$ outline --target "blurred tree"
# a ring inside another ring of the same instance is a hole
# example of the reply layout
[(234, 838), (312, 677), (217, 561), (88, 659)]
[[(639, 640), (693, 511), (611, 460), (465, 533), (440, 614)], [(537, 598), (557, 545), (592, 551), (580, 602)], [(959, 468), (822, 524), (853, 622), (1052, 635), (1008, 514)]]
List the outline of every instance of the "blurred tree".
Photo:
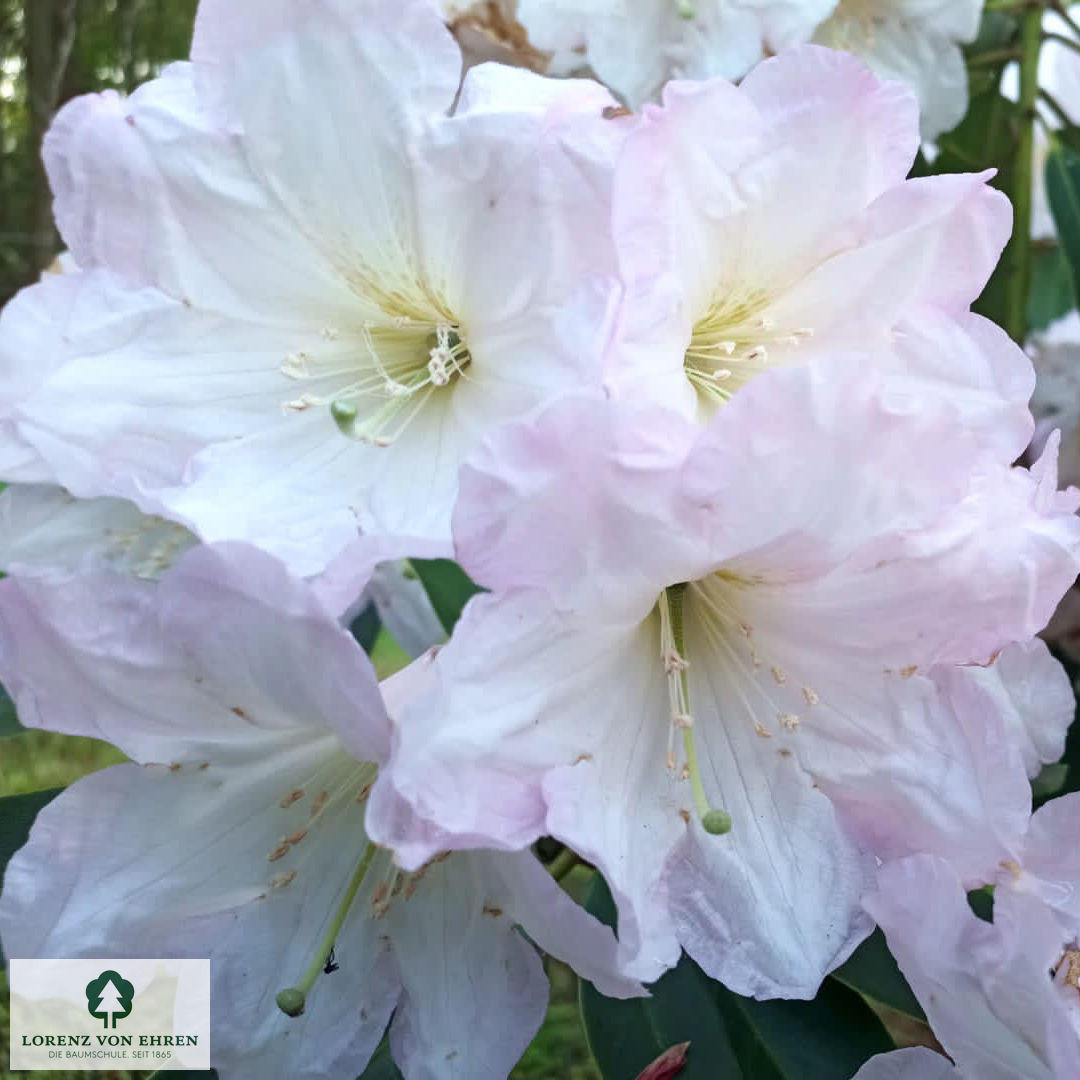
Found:
[(51, 197), (40, 161), (40, 142), (58, 108), (76, 94), (112, 88), (127, 93), (168, 63), (187, 54), (197, 0), (0, 0), (0, 305), (41, 271), (60, 247), (51, 219)]

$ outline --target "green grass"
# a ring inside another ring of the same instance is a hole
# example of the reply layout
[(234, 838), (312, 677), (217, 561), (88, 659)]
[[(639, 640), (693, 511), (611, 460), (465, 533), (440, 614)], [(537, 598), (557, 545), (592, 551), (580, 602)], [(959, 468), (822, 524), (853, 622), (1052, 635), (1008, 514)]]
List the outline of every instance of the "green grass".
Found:
[[(0, 741), (0, 795), (19, 794), (44, 788), (66, 786), (90, 772), (126, 760), (123, 754), (112, 746), (93, 739), (31, 730)], [(512, 1073), (512, 1080), (599, 1080), (599, 1074), (591, 1060), (577, 1008), (576, 978), (568, 968), (549, 959), (546, 965), (552, 985), (551, 1000), (545, 1022), (521, 1062)], [(43, 1071), (11, 1073), (9, 1067), (9, 1018), (7, 972), (0, 970), (0, 1078), (15, 1077), (39, 1080), (138, 1080), (149, 1076), (150, 1072), (105, 1071)], [(372, 660), (381, 678), (399, 669), (409, 659), (386, 633), (381, 632), (372, 651)], [(567, 878), (567, 888), (578, 899), (587, 885), (587, 875), (579, 869)]]

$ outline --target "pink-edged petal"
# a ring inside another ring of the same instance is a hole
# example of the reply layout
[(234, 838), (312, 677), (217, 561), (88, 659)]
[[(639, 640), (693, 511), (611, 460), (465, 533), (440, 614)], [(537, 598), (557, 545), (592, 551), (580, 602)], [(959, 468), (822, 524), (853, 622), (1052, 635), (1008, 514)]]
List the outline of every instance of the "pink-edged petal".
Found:
[(332, 727), (358, 760), (379, 760), (389, 751), (388, 722), (370, 663), (348, 633), (303, 584), (289, 577), (276, 561), (240, 544), (190, 551), (157, 583), (101, 574), (58, 584), (10, 579), (0, 585), (3, 679), (16, 701), (24, 724), (108, 739), (138, 761), (202, 761), (205, 747), (234, 743), (260, 731), (303, 731), (315, 726)]
[(249, 167), (241, 144), (208, 116), (193, 84), (193, 67), (178, 63), (125, 99), (111, 92), (76, 98), (62, 109), (45, 140), (44, 155), (55, 197), (55, 212), (61, 232), (81, 268), (108, 268), (134, 283), (155, 287), (197, 309), (288, 326), (304, 315), (314, 323), (335, 323), (356, 301), (345, 280)]
[(696, 539), (695, 508), (678, 500), (677, 476), (695, 431), (677, 415), (589, 396), (560, 402), (543, 413), (500, 428), (489, 437), (462, 470), (461, 492), (455, 512), (454, 533), (459, 560), (476, 581), (494, 589), (521, 586), (549, 590), (558, 603), (585, 607), (584, 594), (594, 595), (609, 611), (618, 606), (642, 616), (652, 607), (661, 586), (688, 578), (707, 556)]
[(0, 931), (9, 956), (139, 956), (210, 957), (213, 999), (229, 1005), (213, 1010), (213, 1063), (224, 1070), (251, 1070), (248, 1075), (285, 1073), (306, 1078), (353, 1075), (376, 1047), (401, 991), (394, 966), (372, 920), (351, 921), (339, 941), (340, 970), (312, 987), (303, 1018), (290, 1021), (275, 1005), (276, 992), (296, 981), (311, 960), (363, 847), (362, 809), (347, 798), (355, 813), (326, 814), (284, 858), (268, 861), (283, 836), (309, 820), (310, 798), (282, 809), (279, 799), (306, 783), (328, 756), (341, 753), (331, 736), (293, 731), (261, 734), (217, 748), (207, 769), (121, 765), (82, 780), (40, 812), (27, 845), (8, 863), (0, 909)]
[(1015, 461), (1032, 437), (1033, 422), (1028, 403), (1035, 381), (1030, 361), (1002, 329), (991, 321), (973, 313), (952, 314), (925, 306), (911, 310), (893, 331), (890, 347), (875, 356), (875, 365), (887, 380), (888, 394), (896, 401), (910, 401), (916, 408), (929, 401), (953, 413), (957, 425), (964, 428), (1001, 461)]
[(960, 1075), (950, 1060), (937, 1052), (924, 1047), (912, 1047), (876, 1055), (867, 1061), (851, 1080), (956, 1080)]
[(1024, 892), (1038, 896), (1057, 913), (1063, 924), (1073, 936), (1080, 938), (1080, 821), (1080, 794), (1073, 793), (1048, 801), (1032, 817), (1022, 859), (1023, 874), (1017, 885)]
[(200, 6), (192, 53), (200, 88), (213, 112), (243, 137), (244, 152), (255, 174), (335, 263), (362, 278), (370, 263), (364, 253), (409, 251), (416, 224), (412, 204), (415, 190), (406, 138), (424, 115), (448, 112), (457, 89), (461, 66), (460, 52), (433, 6), (421, 0), (398, 4), (375, 0), (321, 0), (300, 8), (287, 0), (237, 3), (215, 0)]
[(678, 949), (660, 880), (664, 859), (687, 828), (680, 814), (686, 790), (666, 769), (667, 699), (652, 618), (644, 625), (587, 623), (552, 611), (544, 594), (520, 592), (478, 597), (469, 603), (452, 637), (428, 669), (430, 691), (395, 711), (395, 747), (389, 770), (373, 792), (370, 824), (373, 837), (393, 847), (404, 864), (415, 867), (446, 847), (522, 848), (542, 834), (555, 835), (604, 870), (620, 909), (620, 963), (626, 973), (650, 982), (678, 959)]
[(983, 701), (983, 708), (993, 707), (1005, 719), (1011, 740), (1019, 748), (1028, 776), (1034, 778), (1043, 766), (1059, 761), (1064, 752), (1066, 734), (1075, 714), (1075, 698), (1070, 680), (1064, 668), (1051, 654), (1042, 639), (1032, 640), (1007, 646), (988, 668), (972, 667), (933, 675), (947, 684), (968, 684)]
[[(857, 59), (847, 54), (805, 45), (759, 64), (743, 81), (739, 89), (760, 110), (769, 131), (769, 144), (777, 148), (774, 181), (769, 190), (768, 231), (765, 236), (755, 230), (754, 235), (765, 241), (766, 250), (756, 256), (763, 266), (771, 259), (785, 258), (781, 247), (786, 228), (796, 250), (809, 252), (828, 239), (829, 231), (905, 178), (918, 148), (917, 108), (908, 91), (894, 83), (882, 83)], [(820, 195), (813, 214), (800, 213), (798, 209), (809, 189)]]
[(746, 710), (745, 685), (740, 674), (704, 645), (705, 630), (688, 611), (689, 699), (694, 710), (695, 739), (705, 793), (711, 805), (723, 808), (732, 819), (731, 833), (711, 837), (695, 820), (667, 867), (672, 909), (683, 946), (706, 971), (738, 993), (762, 998), (783, 997), (813, 998), (826, 972), (842, 963), (872, 927), (858, 903), (872, 875), (872, 860), (847, 837), (834, 807), (780, 741), (761, 737)]
[(983, 923), (971, 912), (960, 880), (946, 863), (928, 856), (915, 856), (887, 866), (879, 873), (879, 890), (864, 900), (868, 909), (884, 930), (891, 950), (927, 1013), (930, 1025), (964, 1075), (972, 1074), (990, 1080), (1011, 1080), (1017, 1076), (1049, 1080), (1053, 1075), (1046, 1056), (1047, 1033), (1055, 1024), (1068, 1023), (1063, 1005), (1057, 1006), (1049, 970), (1059, 961), (1064, 941), (1036, 900), (1010, 895), (1011, 904), (995, 903), (994, 924)]
[(782, 326), (813, 326), (816, 336), (849, 333), (853, 340), (894, 324), (907, 309), (927, 303), (944, 310), (964, 313), (986, 284), (1011, 233), (1012, 213), (1008, 199), (987, 184), (992, 173), (939, 176), (912, 180), (890, 188), (877, 198), (855, 222), (848, 247), (814, 269), (771, 307), (770, 313)]

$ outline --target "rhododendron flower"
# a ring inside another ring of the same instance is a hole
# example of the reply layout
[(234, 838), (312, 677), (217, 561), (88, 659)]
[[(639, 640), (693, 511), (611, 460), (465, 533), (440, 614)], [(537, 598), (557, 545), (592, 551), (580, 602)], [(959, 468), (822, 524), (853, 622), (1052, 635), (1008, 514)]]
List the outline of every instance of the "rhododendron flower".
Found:
[[(880, 874), (878, 891), (867, 899), (867, 907), (884, 929), (892, 952), (923, 1006), (935, 1034), (956, 1063), (956, 1072), (944, 1074), (990, 1080), (1018, 1077), (1053, 1080), (1080, 1074), (1080, 865), (1076, 857), (1080, 816), (1080, 795), (1053, 799), (1034, 815), (1026, 845), (1016, 860), (1004, 863), (994, 878), (993, 923), (983, 922), (972, 913), (961, 881), (948, 863), (922, 854), (885, 867)], [(861, 1070), (859, 1080), (887, 1080), (892, 1063), (887, 1055)]]
[(836, 0), (605, 0), (518, 0), (518, 16), (534, 46), (563, 58), (577, 49), (598, 77), (634, 108), (658, 97), (664, 84), (675, 78), (699, 79), (718, 76), (737, 80), (765, 56), (809, 39), (815, 28), (836, 6)]
[(16, 358), (0, 398), (4, 429), (39, 450), (62, 485), (79, 496), (114, 495), (184, 523), (205, 540), (246, 539), (273, 550), (303, 575), (320, 571), (358, 531), (447, 537), (458, 463), (482, 431), (567, 387), (594, 380), (607, 325), (611, 272), (607, 193), (612, 153), (622, 130), (601, 117), (611, 95), (594, 83), (546, 80), (523, 71), (488, 65), (470, 72), (458, 98), (461, 55), (435, 10), (421, 0), (324, 0), (308, 5), (207, 0), (200, 6), (191, 65), (176, 65), (125, 100), (111, 94), (79, 98), (61, 110), (44, 146), (60, 229), (81, 271), (47, 279), (15, 299), (7, 311), (0, 348)]
[[(619, 906), (619, 932), (627, 969), (648, 980), (675, 960), (680, 943), (707, 972), (741, 994), (806, 997), (870, 928), (858, 907), (875, 845), (923, 842), (958, 806), (980, 828), (978, 728), (958, 731), (950, 713), (964, 707), (963, 693), (937, 689), (941, 665), (988, 663), (997, 650), (1038, 631), (1077, 572), (1080, 522), (1072, 515), (1080, 496), (1057, 494), (1052, 459), (1030, 472), (997, 464), (943, 409), (898, 407), (861, 356), (766, 373), (741, 390), (705, 430), (677, 414), (614, 401), (572, 400), (499, 430), (464, 470), (454, 535), (462, 565), (493, 593), (474, 598), (432, 667), (436, 686), (406, 711), (388, 774), (395, 791), (458, 843), (522, 847), (543, 833), (556, 836), (604, 871)], [(368, 826), (412, 867), (430, 858), (436, 843), (383, 811), (377, 796)], [(883, 838), (884, 807), (906, 811)], [(963, 848), (963, 836), (941, 840), (943, 849)], [(970, 768), (955, 750), (968, 739)]]
[[(1018, 458), (1030, 437), (1031, 366), (999, 326), (967, 310), (983, 288), (1011, 231), (1009, 202), (986, 184), (988, 174), (906, 179), (919, 142), (915, 102), (898, 85), (879, 82), (858, 59), (810, 45), (759, 65), (736, 90), (722, 82), (669, 84), (661, 108), (649, 108), (627, 138), (618, 168), (614, 198), (615, 236), (627, 297), (609, 382), (627, 395), (644, 395), (706, 418), (745, 383), (770, 367), (799, 363), (852, 348), (876, 352), (872, 362), (890, 379), (890, 390), (918, 407), (923, 401), (947, 401), (966, 428), (977, 431), (1006, 457)], [(724, 131), (724, 138), (702, 138), (711, 131)]]
[(828, 46), (849, 51), (863, 58), (880, 77), (898, 80), (913, 88), (918, 98), (923, 139), (931, 140), (956, 126), (967, 112), (969, 99), (967, 71), (961, 45), (975, 40), (985, 0), (840, 0), (831, 16), (817, 29), (814, 40)]
[[(27, 723), (112, 740), (136, 762), (101, 771), (76, 783), (39, 815), (27, 845), (8, 863), (0, 905), (0, 933), (8, 956), (210, 956), (214, 1065), (251, 1076), (352, 1077), (362, 1070), (390, 1021), (391, 1048), (406, 1077), (504, 1077), (539, 1026), (546, 1008), (546, 982), (534, 942), (564, 958), (611, 996), (639, 993), (635, 984), (611, 974), (615, 937), (569, 900), (531, 853), (468, 852), (437, 857), (411, 873), (400, 871), (365, 832), (366, 801), (389, 748), (390, 722), (370, 664), (346, 630), (272, 560), (242, 545), (189, 552), (156, 583), (96, 577), (63, 586), (9, 579), (0, 586), (1, 673)], [(423, 660), (386, 684), (386, 705), (396, 710), (425, 678)]]

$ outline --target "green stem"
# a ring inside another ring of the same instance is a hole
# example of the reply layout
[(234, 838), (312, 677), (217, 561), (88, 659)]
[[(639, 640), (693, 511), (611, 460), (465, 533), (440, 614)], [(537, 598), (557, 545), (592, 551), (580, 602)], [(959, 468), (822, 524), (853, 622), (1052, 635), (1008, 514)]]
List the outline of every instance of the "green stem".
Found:
[(564, 848), (549, 865), (548, 869), (555, 880), (560, 882), (580, 861), (578, 855), (571, 848)]
[(1015, 214), (1010, 258), (1011, 270), (1005, 328), (1015, 342), (1022, 345), (1027, 336), (1027, 310), (1031, 276), (1031, 226), (1036, 106), (1039, 91), (1038, 80), (1038, 66), (1042, 37), (1042, 21), (1046, 0), (1035, 0), (1024, 14), (1022, 26), (1020, 72), (1020, 129), (1013, 201)]

